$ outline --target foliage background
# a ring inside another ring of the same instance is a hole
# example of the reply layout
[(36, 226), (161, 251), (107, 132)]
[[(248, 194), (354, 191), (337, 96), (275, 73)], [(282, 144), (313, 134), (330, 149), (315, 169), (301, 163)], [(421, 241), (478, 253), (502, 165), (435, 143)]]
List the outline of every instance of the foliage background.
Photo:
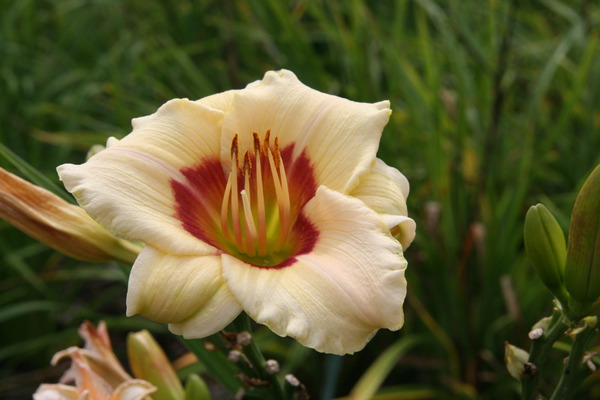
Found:
[[(286, 68), (295, 72), (304, 83), (322, 91), (361, 101), (391, 100), (394, 112), (384, 134), (379, 156), (402, 171), (412, 183), (408, 210), (419, 226), (416, 241), (407, 252), (409, 289), (405, 326), (399, 333), (380, 332), (365, 350), (353, 356), (339, 357), (319, 354), (260, 329), (256, 332), (262, 348), (305, 383), (314, 399), (346, 396), (367, 367), (391, 344), (418, 336), (423, 341), (400, 358), (384, 383), (394, 398), (491, 399), (516, 397), (517, 387), (503, 367), (503, 341), (528, 348), (527, 328), (550, 311), (550, 294), (537, 280), (523, 255), (522, 226), (527, 207), (541, 201), (553, 211), (566, 231), (576, 191), (592, 168), (600, 162), (600, 3), (586, 0), (504, 0), (399, 0), (395, 1), (249, 0), (120, 1), (116, 0), (0, 0), (0, 142), (57, 184), (56, 165), (82, 161), (89, 146), (129, 132), (131, 118), (154, 112), (166, 100), (176, 97), (198, 98), (260, 79), (266, 70)], [(27, 398), (41, 382), (55, 382), (61, 371), (47, 365), (54, 351), (80, 343), (75, 329), (85, 319), (107, 321), (119, 352), (126, 331), (151, 328), (173, 358), (181, 354), (182, 348), (161, 326), (141, 319), (123, 317), (127, 271), (116, 265), (91, 265), (64, 258), (0, 220), (0, 398)], [(24, 174), (3, 157), (0, 166)], [(547, 368), (560, 369), (561, 353)]]

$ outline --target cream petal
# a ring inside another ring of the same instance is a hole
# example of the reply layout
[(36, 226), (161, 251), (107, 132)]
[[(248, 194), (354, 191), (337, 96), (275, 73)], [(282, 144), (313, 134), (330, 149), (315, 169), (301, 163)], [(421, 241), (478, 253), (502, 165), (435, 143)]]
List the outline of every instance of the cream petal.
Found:
[(214, 157), (219, 156), (221, 127), (224, 115), (221, 111), (211, 108), (199, 103), (185, 99), (173, 99), (162, 105), (153, 115), (132, 119), (133, 132), (118, 142), (113, 144), (109, 147), (124, 146), (152, 155), (166, 164), (177, 169), (195, 164), (204, 157)]
[(239, 315), (242, 310), (241, 306), (233, 296), (224, 282), (223, 284), (201, 309), (186, 319), (180, 322), (169, 324), (169, 328), (171, 332), (182, 336), (188, 339), (207, 337), (222, 330), (234, 320)]
[(201, 256), (179, 256), (163, 252), (151, 246), (147, 246), (142, 250), (131, 271), (127, 295), (127, 316), (140, 314), (152, 320), (165, 323), (179, 322), (187, 318), (210, 303), (210, 299), (218, 292), (223, 283), (221, 276), (221, 260), (219, 255)]
[(227, 91), (211, 95), (195, 101), (196, 102), (211, 108), (225, 112), (228, 112), (231, 108), (233, 98), (236, 92), (239, 92), (239, 90), (229, 90)]
[(248, 314), (258, 322), (266, 325), (278, 335), (294, 337), (303, 344), (322, 352), (341, 354), (359, 351), (379, 328), (398, 329), (404, 324), (402, 306), (406, 293), (406, 281), (404, 275), (406, 264), (400, 244), (389, 235), (386, 226), (378, 215), (361, 201), (320, 186), (314, 198), (304, 206), (303, 213), (313, 224), (319, 235), (314, 249), (309, 253), (297, 256), (294, 264), (281, 268), (260, 268), (249, 265), (229, 255), (223, 255), (223, 276), (233, 294)]
[(416, 234), (416, 224), (414, 220), (408, 217), (399, 215), (380, 214), (380, 216), (384, 221), (393, 235), (401, 244), (404, 251), (410, 246), (414, 239)]
[(64, 164), (57, 169), (66, 187), (76, 198), (80, 205), (97, 221), (116, 235), (132, 240), (144, 242), (177, 254), (215, 254), (216, 250), (193, 236), (183, 229), (181, 223), (175, 216), (175, 202), (171, 185), (173, 180), (186, 182), (180, 170), (184, 166), (191, 167), (206, 159), (217, 159), (219, 152), (220, 127), (223, 113), (200, 104), (184, 100), (172, 100), (161, 107), (155, 114), (133, 120), (134, 129), (131, 134), (95, 155), (82, 165)]
[(390, 230), (394, 230), (394, 235), (401, 243), (405, 251), (415, 238), (416, 227), (415, 221), (407, 217), (407, 212), (406, 199), (409, 193), (409, 184), (407, 179), (397, 169), (387, 166), (381, 159), (376, 159), (368, 173), (362, 176), (358, 184), (349, 194), (361, 200), (372, 209), (381, 215)]
[(61, 384), (42, 384), (36, 391), (33, 395), (33, 400), (74, 400), (78, 399), (79, 393), (77, 389), (73, 386)]
[(134, 379), (123, 383), (118, 386), (108, 400), (142, 400), (148, 395), (156, 391), (156, 388), (151, 384), (143, 380)]
[(388, 120), (391, 113), (388, 100), (373, 104), (356, 102), (317, 91), (302, 84), (292, 72), (284, 70), (277, 72), (267, 72), (263, 80), (251, 84), (245, 89), (234, 92), (230, 111), (226, 113), (221, 144), (221, 154), (223, 159), (228, 158), (233, 134), (239, 134), (240, 154), (252, 147), (252, 131), (262, 134), (271, 129), (271, 138), (279, 137), (280, 147), (295, 143), (294, 157), (298, 157), (305, 149), (314, 166), (317, 183), (346, 194), (356, 184), (359, 176), (368, 170), (375, 157), (382, 131)]

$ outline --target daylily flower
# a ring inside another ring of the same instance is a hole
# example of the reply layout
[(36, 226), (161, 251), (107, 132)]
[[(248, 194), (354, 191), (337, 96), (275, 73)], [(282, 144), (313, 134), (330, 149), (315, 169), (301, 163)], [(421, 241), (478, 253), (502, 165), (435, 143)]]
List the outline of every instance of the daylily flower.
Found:
[[(101, 322), (97, 330), (90, 322), (84, 322), (78, 331), (85, 340), (85, 348), (71, 347), (56, 353), (50, 362), (55, 365), (64, 358), (71, 358), (72, 363), (61, 379), (59, 384), (42, 384), (33, 396), (34, 400), (74, 400), (78, 399), (99, 400), (131, 400), (144, 399), (157, 389), (147, 381), (132, 378), (123, 368), (114, 354), (105, 324)], [(65, 383), (74, 382), (74, 386)]]
[(95, 221), (80, 207), (70, 204), (56, 195), (42, 188), (24, 180), (0, 167), (0, 217), (37, 240), (69, 256), (80, 260), (94, 262), (102, 262), (113, 260), (129, 264), (133, 263), (141, 249), (137, 246), (113, 236)]
[(292, 72), (268, 72), (262, 81), (257, 81), (240, 90), (227, 91), (195, 101), (180, 99), (168, 101), (154, 114), (133, 120), (133, 133), (79, 165), (64, 164), (57, 169), (65, 185), (85, 210), (96, 220), (118, 236), (146, 243), (132, 269), (127, 297), (127, 315), (141, 314), (155, 321), (169, 323), (170, 331), (188, 338), (204, 337), (223, 329), (242, 311), (280, 336), (287, 335), (318, 351), (341, 354), (359, 351), (379, 328), (398, 329), (404, 324), (402, 306), (406, 291), (404, 250), (414, 238), (415, 224), (407, 215), (406, 200), (410, 186), (402, 174), (375, 157), (381, 134), (390, 114), (389, 102), (359, 103), (316, 91), (302, 84)]

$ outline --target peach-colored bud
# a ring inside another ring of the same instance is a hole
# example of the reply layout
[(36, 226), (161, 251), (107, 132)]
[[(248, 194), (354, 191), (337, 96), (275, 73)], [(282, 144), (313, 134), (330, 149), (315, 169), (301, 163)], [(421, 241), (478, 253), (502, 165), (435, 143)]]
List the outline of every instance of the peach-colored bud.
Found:
[(70, 204), (54, 194), (44, 189), (22, 179), (0, 167), (0, 217), (37, 240), (73, 258), (85, 261), (96, 262), (103, 262), (112, 260), (128, 264), (132, 264), (140, 250), (138, 246), (126, 241), (116, 238), (97, 223), (80, 207)]
[(170, 362), (164, 352), (148, 331), (144, 330), (139, 332), (129, 334), (127, 341), (127, 350), (131, 369), (135, 377), (149, 382), (158, 389), (152, 398), (163, 400), (181, 400), (185, 398), (185, 391)]

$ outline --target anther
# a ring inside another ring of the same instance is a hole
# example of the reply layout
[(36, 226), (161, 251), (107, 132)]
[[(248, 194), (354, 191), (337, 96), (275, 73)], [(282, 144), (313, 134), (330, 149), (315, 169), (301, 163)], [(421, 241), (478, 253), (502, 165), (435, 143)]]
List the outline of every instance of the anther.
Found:
[(279, 144), (278, 137), (275, 137), (274, 144), (274, 152), (273, 150), (274, 155), (274, 159), (276, 168), (279, 170), (279, 165), (281, 157), (279, 148)]
[(231, 148), (230, 152), (231, 156), (232, 161), (233, 160), (235, 159), (235, 162), (236, 168), (238, 164), (239, 165), (238, 153), (239, 145), (238, 134), (235, 134), (232, 140)]
[(246, 153), (244, 155), (244, 162), (243, 171), (244, 175), (248, 175), (249, 177), (252, 167), (252, 163), (249, 152), (247, 150)]
[(253, 142), (255, 154), (256, 153), (261, 151), (261, 143), (260, 138), (257, 132), (254, 132), (252, 133), (253, 137)]
[(263, 141), (262, 152), (264, 156), (267, 156), (268, 150), (269, 150), (270, 130), (267, 130), (264, 137)]

